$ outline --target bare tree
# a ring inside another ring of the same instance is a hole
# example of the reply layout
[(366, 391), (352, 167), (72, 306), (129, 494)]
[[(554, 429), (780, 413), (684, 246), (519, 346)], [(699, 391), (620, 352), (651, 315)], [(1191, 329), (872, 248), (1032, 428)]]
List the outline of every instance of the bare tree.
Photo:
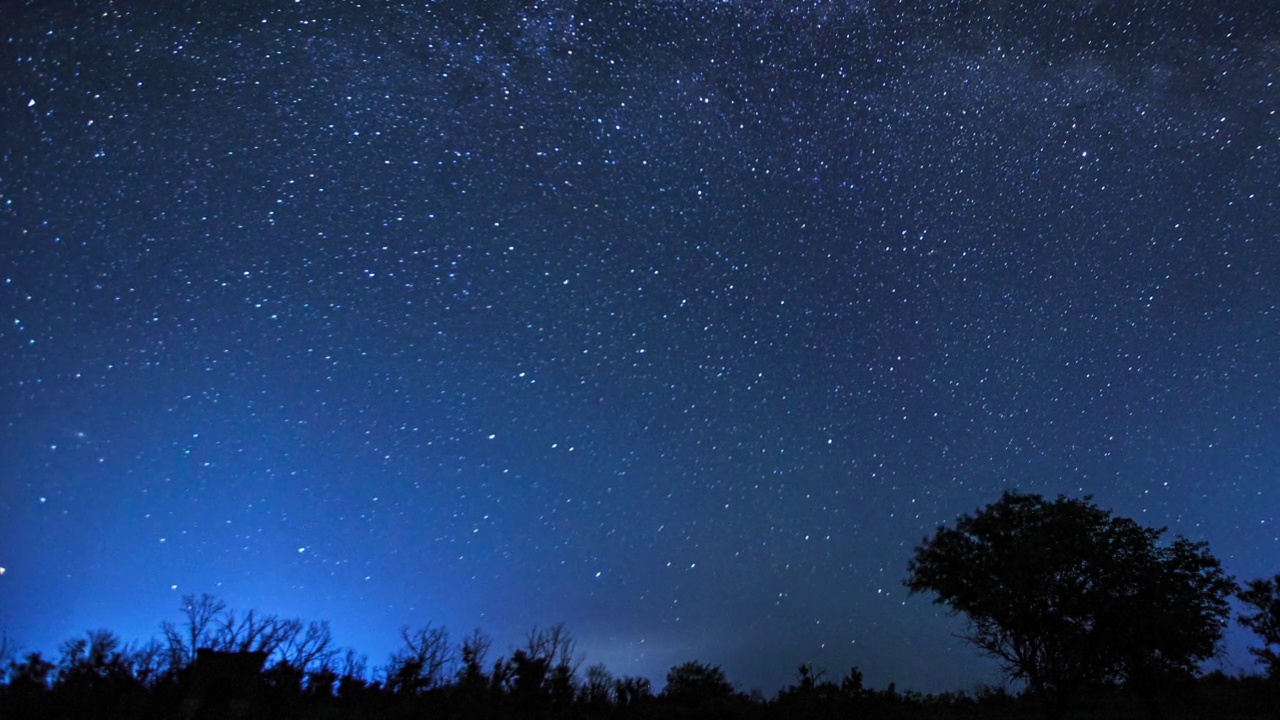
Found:
[(407, 626), (401, 627), (402, 646), (392, 656), (386, 670), (388, 686), (395, 692), (409, 694), (418, 694), (438, 686), (450, 672), (455, 659), (446, 628), (428, 625), (413, 631)]
[(479, 693), (485, 690), (488, 685), (489, 679), (485, 676), (484, 667), (487, 656), (492, 646), (492, 639), (479, 629), (475, 629), (469, 636), (462, 641), (460, 648), (460, 660), (461, 666), (458, 672), (458, 682), (463, 691), (473, 693)]
[(558, 623), (548, 628), (533, 627), (527, 636), (525, 646), (514, 653), (512, 660), (517, 663), (516, 682), (520, 695), (529, 698), (545, 694), (554, 705), (565, 706), (570, 705), (576, 692), (576, 673), (583, 660), (577, 653), (577, 643), (568, 632), (564, 623)]
[(581, 694), (584, 702), (588, 705), (597, 708), (609, 705), (613, 699), (614, 686), (616, 681), (605, 665), (597, 663), (587, 667)]
[(184, 595), (182, 609), (183, 620), (180, 626), (165, 620), (161, 627), (167, 646), (170, 669), (177, 670), (187, 666), (194, 662), (197, 648), (210, 647), (220, 626), (224, 626), (227, 609), (225, 602), (205, 592), (198, 598), (193, 595)]
[(364, 655), (358, 654), (352, 649), (348, 648), (344, 651), (341, 659), (337, 663), (339, 677), (337, 686), (338, 694), (343, 697), (351, 697), (360, 693), (367, 687), (367, 659)]
[(109, 630), (101, 629), (93, 631), (89, 631), (85, 637), (65, 641), (61, 647), (62, 655), (61, 664), (64, 668), (69, 667), (86, 665), (91, 666), (102, 666), (107, 664), (115, 657), (120, 655), (121, 644), (119, 638)]
[(280, 648), (280, 661), (297, 669), (305, 671), (316, 671), (330, 668), (338, 651), (333, 645), (330, 627), (327, 621), (309, 622), (304, 625), (300, 621), (294, 620), (294, 631), (287, 634)]
[(339, 671), (342, 677), (354, 679), (362, 681), (366, 679), (367, 669), (367, 658), (361, 654), (357, 654), (355, 650), (348, 648), (344, 652), (341, 660), (339, 663)]
[(472, 662), (479, 667), (483, 666), (492, 647), (493, 639), (477, 627), (461, 644), (461, 650), (464, 662)]
[(287, 620), (274, 615), (259, 615), (252, 610), (237, 618), (235, 611), (227, 610), (220, 620), (217, 634), (208, 645), (216, 650), (236, 652), (265, 652), (269, 656), (276, 655), (292, 636), (300, 630), (301, 622), (297, 620)]
[(6, 630), (0, 629), (0, 667), (7, 667), (10, 661), (15, 659), (18, 655), (19, 647), (17, 643), (11, 638)]
[(523, 650), (529, 658), (546, 661), (550, 667), (564, 666), (571, 669), (571, 673), (576, 673), (582, 662), (582, 658), (577, 656), (577, 641), (571, 637), (564, 623), (558, 623), (548, 628), (540, 628), (536, 625), (528, 632)]
[(155, 683), (165, 672), (166, 646), (153, 637), (145, 643), (131, 645), (124, 651), (133, 676), (144, 686), (152, 687)]
[(87, 632), (85, 636), (66, 641), (62, 644), (56, 682), (59, 687), (77, 694), (92, 694), (113, 687), (119, 687), (135, 681), (130, 663), (119, 638), (107, 629)]

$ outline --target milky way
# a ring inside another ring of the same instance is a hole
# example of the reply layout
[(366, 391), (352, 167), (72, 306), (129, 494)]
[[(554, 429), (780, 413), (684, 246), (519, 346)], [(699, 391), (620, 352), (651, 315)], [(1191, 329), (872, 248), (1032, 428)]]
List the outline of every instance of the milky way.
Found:
[[(189, 593), (213, 592), (235, 607), (332, 621), (336, 639), (383, 662), (403, 624), (487, 629), (503, 651), (533, 625), (565, 621), (591, 662), (655, 678), (689, 658), (722, 665), (739, 687), (775, 692), (802, 661), (922, 690), (968, 689), (999, 674), (953, 636), (961, 621), (901, 586), (912, 547), (934, 528), (1011, 490), (1082, 496), (1139, 521), (1201, 540), (1242, 580), (1280, 572), (1280, 89), (1280, 12), (1256, 3), (1163, 3), (1159, 9), (1077, 0), (1021, 9), (1016, 3), (549, 2), (523, 3), (228, 3), (140, 11), (96, 3), (6, 3), (0, 11), (0, 566), (0, 626), (28, 649), (46, 649), (91, 627), (148, 638)], [(1231, 633), (1225, 668), (1250, 668), (1245, 634)]]

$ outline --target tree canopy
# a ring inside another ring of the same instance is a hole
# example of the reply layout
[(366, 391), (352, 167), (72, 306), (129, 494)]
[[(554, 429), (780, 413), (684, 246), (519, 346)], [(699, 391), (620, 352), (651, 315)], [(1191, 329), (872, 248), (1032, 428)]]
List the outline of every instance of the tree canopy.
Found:
[(693, 707), (697, 707), (712, 702), (725, 700), (733, 695), (734, 689), (719, 666), (714, 666), (695, 661), (689, 661), (673, 667), (666, 676), (666, 685), (661, 696), (678, 704)]
[(1280, 679), (1280, 573), (1273, 578), (1251, 580), (1238, 595), (1239, 599), (1254, 612), (1239, 615), (1238, 620), (1243, 625), (1256, 633), (1264, 643), (1261, 648), (1250, 648), (1250, 652), (1266, 667), (1271, 677)]
[(966, 616), (969, 622), (964, 638), (985, 654), (998, 659), (1011, 679), (1022, 680), (1045, 700), (1084, 685), (1107, 683), (1145, 684), (1173, 675), (1192, 673), (1217, 650), (1229, 615), (1227, 599), (1236, 586), (1205, 545), (1177, 536), (1169, 543), (1160, 543), (1164, 530), (1147, 528), (1130, 519), (1117, 517), (1091, 503), (1091, 498), (1073, 499), (1061, 496), (1051, 502), (1040, 495), (1006, 492), (998, 501), (958, 519), (954, 527), (941, 527), (914, 550), (905, 584), (914, 593), (934, 593), (936, 602)]

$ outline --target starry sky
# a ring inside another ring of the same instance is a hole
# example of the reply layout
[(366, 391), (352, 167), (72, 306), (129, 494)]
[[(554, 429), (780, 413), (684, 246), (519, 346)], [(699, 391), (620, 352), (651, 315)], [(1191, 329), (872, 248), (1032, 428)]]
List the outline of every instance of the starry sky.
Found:
[[(189, 593), (213, 592), (234, 607), (331, 621), (336, 639), (383, 663), (403, 625), (487, 630), (505, 652), (533, 625), (565, 621), (591, 663), (656, 679), (685, 659), (720, 664), (740, 687), (774, 693), (807, 661), (839, 674), (858, 664), (870, 685), (947, 691), (998, 680), (997, 670), (954, 637), (962, 622), (901, 586), (912, 548), (935, 527), (996, 499), (1002, 490), (1092, 496), (1106, 509), (1207, 542), (1241, 580), (1280, 572), (1280, 13), (1259, 2), (758, 1), (272, 2), (201, 3), (12, 2), (0, 6), (0, 567), (0, 625), (25, 648), (46, 650), (91, 627), (150, 638)], [(1247, 635), (1231, 631), (1224, 667), (1248, 670)]]

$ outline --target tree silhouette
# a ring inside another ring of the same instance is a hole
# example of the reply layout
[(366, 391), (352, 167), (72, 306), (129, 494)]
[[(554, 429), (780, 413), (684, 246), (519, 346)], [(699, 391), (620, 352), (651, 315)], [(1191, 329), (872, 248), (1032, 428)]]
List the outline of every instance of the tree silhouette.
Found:
[(17, 643), (11, 638), (6, 630), (0, 629), (0, 667), (6, 666), (17, 654), (19, 649)]
[(533, 627), (526, 637), (524, 646), (513, 653), (510, 662), (510, 695), (518, 711), (529, 716), (541, 715), (549, 708), (564, 708), (572, 703), (576, 694), (575, 677), (582, 660), (577, 654), (577, 643), (568, 632), (563, 622), (545, 628)]
[(367, 661), (364, 655), (357, 654), (353, 649), (347, 649), (338, 664), (339, 678), (337, 688), (339, 696), (343, 698), (351, 698), (362, 694), (366, 689), (368, 685), (366, 678)]
[(683, 706), (694, 708), (713, 702), (726, 700), (734, 694), (734, 688), (727, 680), (723, 670), (718, 666), (707, 665), (696, 661), (689, 661), (673, 667), (666, 675), (666, 684), (661, 694), (662, 698)]
[(166, 664), (167, 652), (166, 645), (153, 637), (145, 642), (132, 644), (127, 651), (129, 665), (134, 676), (144, 687), (151, 687), (163, 677), (167, 670)]
[(1280, 573), (1273, 578), (1251, 580), (1237, 596), (1243, 603), (1254, 611), (1250, 614), (1242, 614), (1238, 616), (1238, 621), (1258, 635), (1265, 644), (1260, 648), (1248, 649), (1266, 668), (1270, 677), (1280, 680)]
[(40, 652), (30, 652), (22, 661), (11, 661), (8, 674), (8, 682), (3, 696), (4, 704), (0, 708), (6, 717), (40, 717), (48, 715), (48, 705), (51, 676), (56, 668), (55, 664), (43, 658)]
[(41, 694), (49, 689), (51, 676), (57, 666), (45, 659), (40, 652), (32, 652), (27, 654), (24, 660), (12, 663), (10, 670), (8, 688), (11, 694)]
[(277, 662), (304, 672), (331, 671), (339, 651), (334, 645), (328, 621), (313, 621), (305, 623), (298, 619), (292, 619), (284, 623), (289, 631), (284, 634), (283, 641), (276, 651)]
[(492, 639), (480, 630), (476, 629), (462, 641), (459, 651), (461, 667), (458, 672), (457, 687), (458, 692), (474, 700), (488, 694), (490, 687), (490, 680), (485, 673), (485, 664), (488, 653), (492, 646)]
[(1145, 528), (1130, 519), (1116, 517), (1092, 504), (1089, 498), (1048, 501), (1041, 496), (1006, 492), (1000, 500), (975, 513), (959, 517), (955, 528), (942, 527), (914, 550), (905, 584), (913, 593), (934, 592), (936, 603), (947, 605), (970, 620), (964, 638), (984, 653), (999, 660), (1010, 678), (1023, 680), (1049, 706), (1068, 691), (1090, 683), (1123, 682), (1143, 686), (1174, 675), (1191, 673), (1217, 649), (1229, 611), (1226, 598), (1236, 587), (1204, 545), (1178, 537), (1168, 545), (1157, 544), (1164, 531)]
[(62, 646), (62, 656), (59, 662), (56, 683), (65, 687), (76, 687), (78, 692), (92, 692), (123, 682), (133, 683), (133, 670), (119, 638), (107, 630), (89, 631), (84, 637), (66, 641)]
[(615, 703), (619, 707), (633, 707), (651, 701), (653, 697), (651, 682), (648, 678), (632, 676), (618, 677), (614, 682), (613, 694)]
[(864, 692), (863, 675), (861, 671), (858, 667), (854, 666), (849, 671), (842, 679), (840, 686), (842, 694), (847, 697), (854, 698), (861, 696)]
[(305, 677), (307, 694), (314, 698), (329, 698), (333, 696), (341, 676), (332, 667), (324, 667), (308, 672)]
[(197, 649), (195, 659), (176, 674), (182, 699), (181, 706), (186, 717), (207, 718), (245, 716), (254, 702), (261, 699), (263, 689), (267, 685), (263, 670), (267, 655), (266, 651), (223, 651), (202, 647)]
[(412, 631), (406, 626), (400, 629), (403, 645), (394, 653), (386, 670), (388, 688), (400, 694), (415, 695), (430, 690), (445, 681), (454, 660), (448, 632), (445, 628), (428, 626)]
[(204, 638), (205, 646), (225, 652), (263, 652), (270, 656), (277, 652), (295, 635), (300, 632), (301, 621), (283, 619), (273, 615), (261, 615), (251, 610), (239, 616), (232, 610), (224, 608), (215, 618), (216, 629)]
[(226, 602), (206, 593), (198, 597), (191, 595), (184, 595), (182, 601), (183, 625), (177, 625), (168, 621), (163, 622), (161, 627), (168, 649), (170, 670), (175, 671), (194, 663), (198, 648), (211, 647), (216, 632), (220, 626), (225, 627), (226, 623), (223, 617), (227, 610)]
[(548, 659), (531, 655), (521, 648), (513, 653), (509, 663), (509, 695), (518, 713), (527, 717), (539, 717), (545, 713), (550, 703), (550, 689), (547, 681), (550, 668)]
[[(664, 691), (656, 698), (646, 677), (615, 676), (602, 664), (588, 666), (578, 680), (576, 644), (561, 625), (533, 629), (508, 659), (485, 660), (493, 640), (478, 630), (454, 647), (442, 627), (402, 632), (403, 647), (371, 679), (363, 656), (329, 650), (327, 624), (285, 620), (267, 614), (233, 614), (210, 596), (186, 598), (182, 611), (187, 624), (166, 625), (165, 640), (126, 646), (108, 630), (88, 632), (63, 643), (57, 664), (34, 653), (10, 661), (0, 677), (0, 719), (13, 720), (56, 718), (209, 718), (353, 718), (422, 718), (494, 720), (645, 720), (703, 718), (730, 720), (888, 720), (976, 720), (984, 717), (1012, 719), (1032, 717), (1032, 692), (1011, 695), (1002, 690), (935, 694), (864, 687), (862, 673), (855, 667), (838, 681), (808, 663), (799, 667), (795, 682), (770, 700), (758, 691), (737, 693), (720, 667), (691, 661), (671, 668)], [(1165, 672), (1185, 643), (1174, 625), (1189, 617), (1186, 613), (1153, 621), (1106, 605), (1108, 587), (1123, 586), (1121, 598), (1139, 613), (1154, 613), (1157, 603), (1179, 608), (1195, 574), (1216, 568), (1199, 545), (1147, 547), (1122, 534), (1113, 538), (1108, 522), (1087, 527), (1107, 540), (1108, 572), (1127, 573), (1127, 585), (1093, 567), (1104, 561), (1086, 554), (1034, 593), (1008, 579), (1000, 586), (984, 574), (1000, 570), (1009, 558), (977, 558), (979, 572), (965, 575), (968, 590), (996, 588), (987, 602), (1012, 592), (1041, 614), (1028, 616), (1039, 623), (1064, 608), (1100, 608), (1067, 619), (1101, 629), (1097, 647), (1086, 644), (1080, 631), (1063, 641), (1033, 637), (1045, 647), (1104, 653), (1086, 680), (1111, 672), (1126, 685), (1086, 688), (1078, 703), (1089, 705), (1088, 717), (1132, 717), (1138, 701), (1153, 703), (1150, 685), (1131, 690), (1152, 672)], [(1179, 716), (1251, 719), (1274, 716), (1274, 686), (1255, 677), (1229, 677), (1218, 671), (1179, 688)], [(1273, 632), (1278, 579), (1253, 582), (1240, 597), (1259, 611), (1240, 620), (1264, 633)], [(1010, 548), (1054, 556), (1090, 545), (1062, 541), (1057, 528), (1046, 536), (1063, 545), (1044, 545), (1044, 529), (1027, 525)], [(199, 644), (190, 663), (168, 666), (169, 654), (185, 655), (193, 637)], [(1160, 631), (1169, 637), (1163, 644), (1129, 648)], [(1089, 592), (1077, 598), (1056, 585), (1078, 589), (1077, 574)], [(1040, 565), (1025, 557), (1014, 564), (1023, 572)], [(1152, 660), (1141, 652), (1168, 653)], [(1159, 531), (1141, 531), (1141, 537), (1159, 536)], [(1121, 619), (1135, 627), (1117, 629)]]
[[(302, 679), (310, 672), (333, 672), (339, 651), (333, 643), (328, 622), (306, 622), (296, 618), (285, 618), (271, 614), (261, 614), (251, 610), (241, 614), (229, 608), (224, 601), (207, 593), (199, 596), (187, 595), (183, 597), (181, 609), (183, 620), (177, 624), (167, 621), (161, 624), (168, 672), (172, 674), (192, 665), (201, 649), (209, 649), (224, 653), (259, 653), (266, 657), (274, 682), (285, 687), (301, 686)], [(137, 659), (150, 667), (156, 661), (154, 645), (139, 649)]]
[(804, 662), (797, 670), (797, 682), (779, 691), (775, 701), (777, 705), (786, 709), (788, 715), (799, 718), (819, 717), (823, 715), (823, 711), (851, 698), (842, 694), (841, 687), (831, 680), (826, 679), (826, 671)]
[(615, 680), (605, 665), (597, 663), (588, 667), (585, 672), (585, 678), (581, 690), (581, 697), (583, 704), (597, 711), (606, 707), (611, 703)]

